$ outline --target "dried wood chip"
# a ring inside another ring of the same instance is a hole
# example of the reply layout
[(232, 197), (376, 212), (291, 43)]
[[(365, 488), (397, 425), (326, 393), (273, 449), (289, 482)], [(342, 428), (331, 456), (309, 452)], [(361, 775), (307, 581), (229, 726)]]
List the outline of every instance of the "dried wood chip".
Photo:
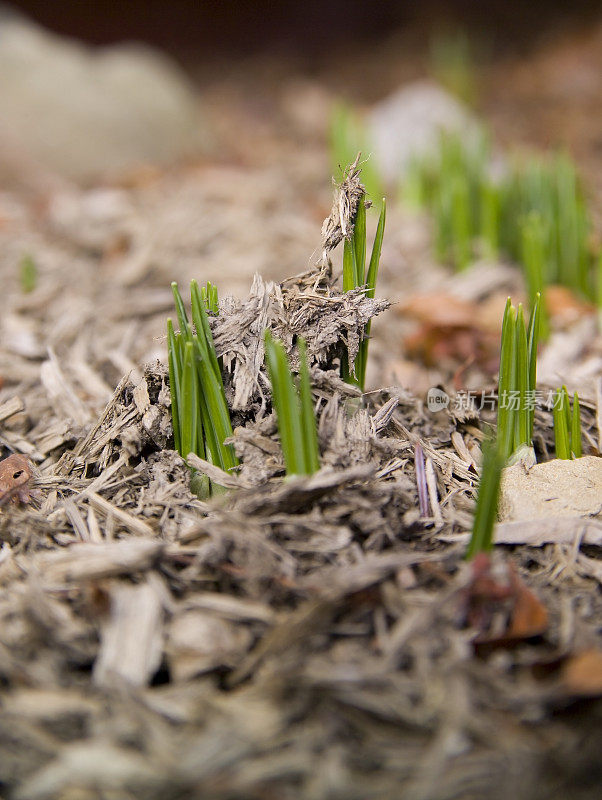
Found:
[(34, 560), (45, 582), (49, 584), (105, 578), (145, 571), (152, 568), (165, 548), (165, 544), (155, 539), (134, 538), (116, 542), (109, 542), (101, 544), (91, 543), (74, 544), (62, 550), (36, 554)]
[(81, 743), (69, 744), (61, 748), (57, 756), (25, 781), (15, 794), (16, 800), (50, 800), (57, 797), (71, 795), (76, 791), (81, 797), (81, 787), (94, 787), (94, 791), (105, 793), (123, 793), (124, 788), (129, 786), (141, 792), (150, 792), (157, 784), (163, 771), (161, 764), (149, 763), (148, 758), (132, 749), (101, 741), (94, 740)]
[[(592, 519), (569, 516), (527, 521), (498, 523), (495, 529), (494, 536), (495, 544), (503, 544), (512, 545), (523, 544), (528, 546), (537, 547), (547, 544), (571, 544), (580, 543), (584, 544), (602, 546), (602, 522)], [(437, 536), (442, 541), (468, 543), (471, 533), (454, 534), (442, 533)]]
[(277, 616), (275, 611), (268, 605), (248, 598), (238, 598), (234, 596), (224, 594), (204, 592), (198, 592), (187, 602), (187, 606), (205, 610), (234, 621), (250, 620), (270, 624), (274, 622)]
[(79, 398), (63, 372), (54, 353), (50, 350), (48, 360), (42, 363), (40, 370), (40, 378), (49, 398), (58, 417), (65, 417), (73, 421), (76, 426), (82, 427), (91, 421), (91, 414)]
[(135, 534), (142, 536), (152, 536), (154, 532), (150, 525), (113, 504), (95, 492), (87, 490), (86, 496), (90, 503), (92, 505), (106, 516), (118, 521), (125, 527)]
[(16, 414), (21, 412), (25, 409), (25, 405), (22, 399), (16, 396), (0, 405), (0, 422), (3, 422)]
[(176, 680), (187, 680), (195, 676), (219, 667), (234, 666), (247, 651), (252, 641), (252, 633), (248, 627), (221, 619), (204, 610), (197, 608), (176, 614), (169, 628), (169, 638), (167, 646), (167, 654), (170, 671)]
[(113, 584), (108, 590), (110, 598), (110, 616), (102, 625), (100, 649), (93, 669), (93, 681), (100, 686), (112, 686), (117, 678), (135, 686), (142, 686), (148, 683), (157, 669), (161, 661), (163, 647), (162, 600), (156, 586), (146, 582), (135, 587), (124, 584)]
[(327, 261), (328, 253), (340, 243), (344, 237), (348, 239), (352, 235), (359, 202), (365, 194), (365, 190), (360, 181), (360, 175), (361, 171), (358, 166), (361, 155), (359, 152), (354, 162), (347, 168), (344, 180), (337, 189), (330, 214), (324, 221), (322, 229), (323, 264)]
[(278, 486), (271, 484), (266, 487), (259, 487), (248, 493), (242, 493), (237, 497), (236, 506), (240, 512), (248, 514), (260, 514), (265, 515), (277, 513), (284, 510), (291, 511), (301, 508), (306, 508), (319, 498), (332, 491), (351, 483), (365, 481), (374, 474), (375, 470), (371, 464), (358, 464), (345, 470), (337, 471), (328, 468), (324, 468), (310, 477), (296, 476), (288, 479)]
[(239, 488), (250, 488), (250, 484), (246, 481), (242, 480), (234, 473), (229, 473), (209, 462), (201, 458), (193, 453), (189, 453), (187, 459), (188, 465), (193, 468), (208, 476), (210, 480), (226, 488), (234, 489)]

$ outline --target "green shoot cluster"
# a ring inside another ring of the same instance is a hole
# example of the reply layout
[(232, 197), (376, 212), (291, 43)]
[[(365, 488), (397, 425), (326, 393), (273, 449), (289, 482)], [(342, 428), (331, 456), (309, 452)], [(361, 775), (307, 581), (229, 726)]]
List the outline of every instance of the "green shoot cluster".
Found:
[(528, 323), (526, 326), (522, 305), (516, 311), (509, 297), (505, 309), (502, 326), (499, 376), (497, 434), (498, 448), (502, 456), (506, 460), (521, 447), (530, 447), (532, 442), (536, 383), (536, 367), (539, 324), (540, 298), (537, 294)]
[[(230, 470), (238, 464), (233, 447), (224, 443), (233, 434), (224, 388), (220, 365), (216, 354), (206, 308), (216, 314), (218, 306), (217, 289), (209, 284), (202, 291), (195, 280), (190, 283), (191, 299), (191, 313), (194, 330), (188, 319), (182, 298), (175, 282), (171, 283), (180, 331), (175, 333), (172, 319), (167, 320), (168, 353), (172, 417), (175, 449), (186, 459), (189, 454), (193, 453), (226, 471)], [(211, 490), (208, 478), (193, 471), (192, 489), (203, 496), (207, 496)]]
[[(366, 287), (366, 296), (374, 299), (381, 254), (386, 216), (386, 203), (383, 199), (367, 272), (366, 271), (366, 209), (364, 197), (359, 203), (354, 225), (353, 235), (344, 241), (343, 262), (343, 290), (347, 292), (359, 287)], [(353, 368), (349, 365), (347, 355), (343, 356), (341, 364), (341, 375), (345, 381), (355, 384), (364, 390), (368, 353), (369, 338), (371, 327), (370, 320), (366, 325)]]
[(566, 385), (556, 390), (553, 405), (553, 415), (556, 456), (560, 459), (580, 458), (582, 454), (581, 439), (581, 429), (580, 406), (577, 392), (574, 392), (572, 409)]
[(415, 158), (409, 163), (407, 173), (401, 185), (401, 199), (412, 208), (425, 208), (433, 214), (435, 251), (439, 260), (451, 263), (461, 270), (471, 262), (480, 243), (485, 254), (493, 258), (498, 255), (500, 244), (500, 189), (489, 176), (490, 149), (485, 134), (473, 135), (469, 145), (457, 135), (446, 134), (440, 136), (437, 151), (430, 157)]
[(602, 280), (596, 284), (589, 244), (591, 222), (574, 163), (565, 153), (546, 159), (533, 158), (514, 165), (506, 176), (496, 179), (492, 175), (490, 146), (484, 134), (466, 142), (457, 135), (441, 135), (437, 152), (428, 158), (416, 159), (411, 165), (401, 187), (402, 198), (409, 206), (425, 208), (432, 213), (435, 231), (435, 251), (439, 259), (463, 270), (478, 254), (495, 259), (500, 253), (523, 265), (530, 301), (550, 283), (561, 284), (592, 300), (602, 293)]
[(272, 388), (272, 402), (276, 413), (286, 471), (286, 475), (311, 475), (319, 469), (319, 455), (317, 429), (312, 399), (305, 340), (299, 337), (298, 344), (300, 365), (297, 383), (294, 379), (289, 361), (282, 343), (274, 339), (269, 330), (265, 330), (265, 356), (268, 373)]

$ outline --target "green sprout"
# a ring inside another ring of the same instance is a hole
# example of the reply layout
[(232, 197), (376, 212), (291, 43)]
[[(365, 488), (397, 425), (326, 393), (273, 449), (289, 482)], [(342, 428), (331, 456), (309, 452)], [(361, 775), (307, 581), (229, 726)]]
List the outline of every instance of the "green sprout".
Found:
[(556, 456), (560, 459), (568, 460), (572, 458), (580, 458), (582, 454), (580, 406), (577, 392), (574, 393), (572, 407), (566, 386), (556, 390), (553, 403), (553, 416)]
[[(523, 266), (531, 304), (536, 293), (543, 294), (546, 286), (552, 283), (561, 284), (590, 299), (597, 299), (602, 306), (602, 279), (597, 279), (589, 243), (592, 225), (575, 165), (568, 155), (561, 154), (551, 158), (531, 158), (513, 163), (504, 176), (494, 180), (491, 174), (491, 149), (487, 135), (482, 131), (478, 137), (461, 138), (458, 134), (442, 133), (435, 152), (413, 159), (400, 187), (402, 199), (412, 208), (423, 207), (431, 213), (433, 220), (435, 253), (438, 260), (452, 264), (457, 269), (464, 269), (477, 254), (496, 259), (501, 253)], [(548, 323), (542, 306), (542, 339), (547, 337)]]
[[(586, 297), (594, 298), (595, 290), (592, 271), (593, 263), (589, 248), (590, 220), (583, 192), (579, 182), (575, 165), (566, 153), (547, 159), (531, 158), (524, 163), (515, 165), (505, 184), (502, 214), (503, 248), (506, 253), (525, 267), (529, 290), (534, 291), (529, 282), (534, 279), (531, 247), (540, 253), (535, 256), (536, 272), (540, 273), (540, 288), (551, 283), (561, 284)], [(529, 241), (525, 244), (525, 223), (529, 229), (527, 233)]]
[(480, 188), (480, 213), (479, 218), (481, 243), (484, 256), (493, 261), (499, 259), (501, 227), (501, 192), (499, 186), (484, 176)]
[(272, 401), (276, 413), (286, 472), (287, 476), (300, 475), (311, 475), (319, 469), (319, 453), (316, 420), (313, 406), (305, 340), (300, 337), (298, 341), (299, 357), (298, 385), (296, 385), (285, 350), (281, 342), (274, 339), (269, 330), (265, 330), (265, 349), (266, 363), (272, 388)]
[(598, 309), (598, 331), (602, 331), (602, 252), (599, 252), (596, 264), (596, 305)]
[[(354, 228), (352, 236), (344, 241), (343, 262), (343, 288), (345, 292), (361, 287), (366, 287), (366, 297), (374, 299), (376, 283), (378, 275), (386, 217), (386, 203), (383, 197), (382, 204), (367, 271), (366, 270), (366, 207), (364, 198), (361, 198), (354, 223)], [(343, 356), (341, 364), (341, 374), (343, 379), (360, 387), (364, 391), (369, 341), (371, 326), (370, 320), (365, 327), (357, 356), (353, 368), (349, 365), (347, 355)]]
[(413, 209), (421, 205), (432, 213), (434, 225), (434, 248), (438, 260), (450, 263), (460, 269), (465, 268), (473, 258), (479, 244), (488, 257), (498, 253), (500, 234), (500, 192), (497, 186), (489, 177), (488, 166), (490, 159), (490, 149), (488, 139), (482, 131), (476, 137), (472, 136), (468, 144), (456, 133), (441, 133), (436, 151), (427, 155), (422, 159), (414, 158), (401, 186), (402, 200)]
[(506, 461), (504, 454), (500, 451), (499, 442), (491, 440), (483, 446), (483, 458), (473, 528), (466, 555), (466, 559), (471, 559), (480, 552), (490, 552), (493, 545), (493, 532), (497, 514), (498, 500), (502, 471)]
[[(546, 249), (547, 235), (543, 219), (540, 212), (533, 210), (526, 215), (520, 222), (521, 234), (521, 248), (522, 262), (525, 272), (525, 279), (530, 305), (534, 306), (536, 296), (542, 296), (546, 282), (546, 270), (547, 256)], [(540, 312), (540, 335), (542, 339), (547, 339), (549, 327), (544, 305)]]
[(503, 318), (501, 340), (498, 399), (497, 437), (499, 451), (507, 460), (518, 450), (532, 445), (534, 414), (534, 402), (536, 383), (536, 364), (540, 317), (540, 296), (536, 295), (528, 325), (525, 322), (522, 304), (516, 310), (508, 297)]
[[(219, 362), (216, 354), (207, 314), (207, 302), (212, 310), (217, 308), (217, 290), (209, 284), (204, 290), (199, 289), (197, 282), (193, 280), (190, 285), (191, 295), (191, 314), (194, 330), (188, 319), (182, 298), (176, 283), (171, 283), (180, 330), (176, 333), (171, 318), (167, 322), (167, 335), (172, 417), (175, 449), (186, 459), (189, 454), (193, 453), (227, 471), (239, 465), (233, 447), (225, 442), (233, 433)], [(208, 478), (192, 469), (191, 487), (203, 496), (221, 489), (210, 484)]]
[(22, 293), (30, 293), (36, 288), (38, 281), (38, 271), (37, 266), (33, 258), (30, 254), (24, 254), (20, 261), (19, 268), (19, 275)]

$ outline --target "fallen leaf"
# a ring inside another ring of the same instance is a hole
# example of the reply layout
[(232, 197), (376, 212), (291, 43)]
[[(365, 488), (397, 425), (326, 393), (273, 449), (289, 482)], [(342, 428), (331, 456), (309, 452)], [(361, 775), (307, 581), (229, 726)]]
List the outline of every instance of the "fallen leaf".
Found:
[(405, 338), (404, 345), (408, 354), (423, 361), (432, 367), (448, 358), (467, 364), (475, 363), (482, 366), (487, 372), (495, 370), (499, 353), (499, 324), (492, 333), (489, 316), (484, 321), (481, 317), (478, 305), (445, 293), (415, 294), (397, 307), (398, 311), (420, 323), (418, 330)]
[(491, 556), (480, 552), (471, 562), (472, 577), (462, 596), (463, 620), (464, 624), (477, 630), (473, 643), (476, 654), (484, 655), (497, 648), (513, 646), (520, 642), (543, 634), (547, 628), (548, 620), (547, 611), (537, 598), (524, 584), (510, 563), (497, 562), (493, 568)]
[(602, 695), (602, 650), (591, 649), (570, 656), (563, 666), (561, 672), (561, 680), (563, 687), (572, 695), (592, 697)]
[(537, 598), (520, 580), (517, 575), (513, 572), (515, 585), (515, 601), (506, 637), (511, 640), (517, 640), (529, 638), (543, 634), (547, 628), (548, 622), (548, 614), (546, 609)]
[(588, 314), (593, 313), (594, 309), (594, 305), (577, 297), (574, 292), (565, 286), (555, 285), (549, 285), (545, 291), (545, 304), (548, 314), (553, 318), (556, 325), (563, 328), (568, 327)]

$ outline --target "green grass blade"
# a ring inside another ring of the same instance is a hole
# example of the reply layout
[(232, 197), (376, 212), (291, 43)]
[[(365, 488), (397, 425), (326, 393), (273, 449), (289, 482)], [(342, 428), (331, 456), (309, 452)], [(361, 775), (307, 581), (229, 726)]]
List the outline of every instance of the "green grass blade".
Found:
[(564, 392), (562, 389), (558, 389), (555, 394), (553, 408), (553, 419), (554, 427), (556, 456), (560, 459), (571, 459), (571, 452), (569, 440), (569, 427), (568, 429)]
[(366, 210), (364, 197), (362, 197), (359, 202), (355, 221), (353, 239), (353, 249), (355, 257), (355, 287), (364, 286), (365, 276), (366, 248)]
[(181, 453), (180, 420), (180, 397), (181, 367), (176, 339), (176, 335), (174, 331), (172, 319), (170, 317), (167, 321), (167, 342), (171, 405), (172, 422), (174, 438), (174, 446), (177, 451)]
[(354, 245), (352, 240), (344, 239), (343, 262), (343, 291), (345, 292), (353, 290), (357, 286), (356, 281), (357, 272)]
[(481, 182), (480, 195), (480, 233), (483, 244), (484, 255), (491, 260), (497, 260), (499, 256), (500, 240), (500, 192), (497, 186), (492, 183), (487, 177)]
[(306, 473), (300, 403), (283, 345), (272, 337), (270, 332), (266, 329), (265, 336), (265, 351), (268, 373), (272, 387), (272, 400), (276, 413), (286, 471), (287, 475), (297, 475)]
[(238, 461), (232, 446), (224, 444), (225, 439), (230, 438), (233, 434), (229, 412), (221, 379), (217, 379), (213, 369), (198, 348), (196, 361), (202, 392), (202, 399), (204, 412), (203, 417), (205, 436), (210, 446), (213, 462), (226, 471), (237, 465)]
[(201, 353), (213, 370), (217, 380), (221, 385), (222, 381), (221, 373), (216, 352), (214, 347), (213, 338), (203, 298), (197, 282), (193, 279), (190, 284), (191, 296), (191, 308), (192, 316)]
[(217, 287), (210, 282), (205, 285), (207, 286), (200, 287), (201, 296), (205, 306), (208, 311), (214, 314), (219, 314), (219, 308)]
[[(571, 411), (570, 400), (568, 392), (566, 385), (563, 385), (562, 388), (562, 407), (564, 410), (566, 421), (567, 429), (570, 435), (571, 425)], [(570, 438), (569, 443), (570, 445)]]
[(598, 328), (599, 332), (602, 331), (602, 253), (601, 251), (597, 258), (596, 271), (596, 299), (598, 319)]
[(516, 440), (513, 448), (516, 449), (524, 444), (530, 445), (529, 433), (530, 413), (528, 406), (529, 374), (528, 344), (522, 304), (519, 304), (516, 322), (516, 387), (518, 391), (518, 409), (516, 415)]
[(175, 303), (179, 327), (182, 334), (186, 340), (190, 340), (191, 336), (191, 333), (189, 324), (183, 301), (176, 282), (172, 282), (171, 287)]
[[(528, 354), (529, 364), (529, 389), (530, 395), (534, 400), (535, 396), (537, 377), (537, 354), (539, 334), (540, 318), (540, 295), (538, 292), (535, 297), (535, 302), (531, 309), (527, 333)], [(529, 409), (529, 441), (531, 441), (533, 436), (534, 414), (534, 407)]]
[(581, 433), (581, 427), (580, 406), (578, 394), (579, 393), (575, 392), (573, 398), (571, 422), (570, 444), (573, 456), (576, 458), (581, 458), (582, 454)]
[[(367, 290), (365, 295), (370, 298), (374, 298), (379, 266), (386, 219), (386, 202), (384, 197), (383, 199), (369, 265), (366, 281)], [(368, 321), (365, 327), (363, 339), (360, 344), (359, 350), (355, 365), (355, 370), (359, 387), (364, 391), (367, 365), (369, 341), (371, 326), (371, 321)]]
[(192, 342), (185, 342), (184, 347), (184, 356), (182, 372), (182, 386), (180, 407), (181, 415), (180, 419), (181, 453), (185, 459), (191, 452), (201, 455), (198, 451), (199, 438), (198, 433), (199, 406), (198, 393), (198, 380), (194, 362), (194, 346)]
[(317, 428), (312, 396), (307, 357), (306, 341), (300, 337), (298, 342), (300, 363), (299, 378), (299, 393), (302, 417), (302, 432), (304, 444), (304, 455), (305, 467), (307, 474), (312, 474), (319, 469), (319, 454)]
[(370, 298), (374, 298), (380, 262), (386, 219), (386, 201), (383, 197), (374, 241), (366, 280), (367, 291), (366, 296)]
[(208, 446), (214, 463), (226, 471), (239, 464), (232, 445), (225, 445), (224, 440), (233, 434), (219, 363), (216, 353), (204, 301), (197, 283), (194, 279), (191, 283), (191, 298), (192, 316), (196, 331), (195, 342), (197, 346), (196, 362), (202, 390), (203, 426)]
[(515, 310), (508, 297), (504, 313), (502, 326), (498, 391), (498, 408), (497, 431), (498, 445), (501, 453), (507, 459), (512, 454), (514, 447), (514, 411), (510, 401), (512, 392), (515, 388), (514, 374), (515, 352), (515, 323), (516, 319)]
[(19, 268), (19, 276), (22, 293), (29, 293), (35, 290), (38, 283), (38, 269), (35, 261), (30, 254), (24, 254), (20, 261)]
[[(521, 222), (522, 261), (524, 268), (530, 306), (534, 308), (536, 295), (543, 295), (544, 286), (547, 281), (546, 272), (546, 242), (547, 236), (541, 215), (537, 212), (531, 212)], [(544, 312), (545, 308), (540, 308), (540, 335), (542, 339), (547, 339), (549, 328), (548, 322)]]
[(466, 268), (471, 260), (472, 252), (472, 239), (470, 201), (470, 191), (467, 179), (464, 175), (456, 175), (452, 183), (452, 218), (451, 216), (454, 261), (457, 268), (461, 270)]
[(497, 515), (498, 497), (502, 471), (506, 459), (494, 441), (490, 441), (483, 449), (483, 460), (472, 534), (466, 554), (467, 559), (473, 558), (477, 553), (491, 551), (493, 544), (493, 531)]

